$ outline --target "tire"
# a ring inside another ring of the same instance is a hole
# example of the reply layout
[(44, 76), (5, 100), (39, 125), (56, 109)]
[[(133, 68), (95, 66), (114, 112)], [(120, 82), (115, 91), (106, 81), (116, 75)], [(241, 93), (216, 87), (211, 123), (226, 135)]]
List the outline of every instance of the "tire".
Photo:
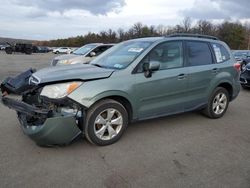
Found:
[[(203, 114), (212, 119), (215, 119), (220, 118), (224, 115), (227, 110), (229, 103), (229, 94), (227, 90), (225, 88), (221, 87), (217, 87), (212, 94), (209, 99), (207, 107), (203, 110)], [(218, 100), (220, 101), (221, 99), (221, 102), (218, 102)], [(223, 101), (222, 99), (223, 97)]]
[(32, 49), (26, 49), (25, 52), (25, 54), (29, 55), (32, 54)]
[[(114, 100), (109, 99), (105, 99), (93, 105), (87, 112), (85, 123), (84, 131), (85, 135), (89, 142), (96, 145), (103, 146), (112, 144), (119, 140), (125, 131), (127, 127), (128, 123), (128, 114), (124, 106), (118, 102)], [(113, 124), (111, 123), (113, 120)], [(108, 116), (109, 113), (109, 118)]]
[(5, 50), (6, 54), (12, 54), (13, 52), (14, 51), (10, 48), (6, 48)]

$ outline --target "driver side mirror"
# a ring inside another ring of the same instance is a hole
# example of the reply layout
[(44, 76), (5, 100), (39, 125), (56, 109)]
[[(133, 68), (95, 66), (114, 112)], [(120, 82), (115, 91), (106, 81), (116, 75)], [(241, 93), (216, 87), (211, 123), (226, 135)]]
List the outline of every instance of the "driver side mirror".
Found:
[(96, 53), (95, 52), (91, 52), (90, 55), (90, 57), (95, 57), (96, 55)]
[(148, 78), (152, 76), (152, 72), (156, 71), (160, 69), (160, 62), (156, 61), (151, 61), (148, 63), (144, 63), (143, 66), (144, 74), (146, 78)]

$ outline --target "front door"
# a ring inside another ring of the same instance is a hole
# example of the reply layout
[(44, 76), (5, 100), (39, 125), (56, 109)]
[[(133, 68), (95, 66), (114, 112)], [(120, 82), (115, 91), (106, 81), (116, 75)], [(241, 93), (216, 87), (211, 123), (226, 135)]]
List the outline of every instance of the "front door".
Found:
[[(137, 110), (139, 119), (145, 119), (174, 113), (183, 112), (184, 108), (183, 103), (186, 99), (187, 77), (188, 73), (186, 67), (184, 67), (183, 49), (183, 45), (182, 41), (168, 41), (170, 42), (165, 42), (158, 45), (153, 49), (149, 53), (141, 62), (138, 71), (135, 75), (136, 79), (136, 99), (138, 108)], [(151, 61), (158, 61), (160, 64), (160, 69), (152, 73), (151, 77), (146, 78), (142, 69), (143, 64)]]

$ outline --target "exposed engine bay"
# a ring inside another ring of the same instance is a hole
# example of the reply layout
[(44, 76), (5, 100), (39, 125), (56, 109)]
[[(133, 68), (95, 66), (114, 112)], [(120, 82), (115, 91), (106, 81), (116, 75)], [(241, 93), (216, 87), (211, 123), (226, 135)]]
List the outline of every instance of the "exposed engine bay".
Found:
[[(22, 126), (24, 133), (31, 137), (37, 144), (42, 145), (57, 145), (68, 144), (82, 132), (83, 120), (83, 107), (72, 100), (66, 97), (59, 99), (51, 99), (45, 96), (40, 95), (44, 85), (37, 85), (31, 82), (31, 76), (36, 70), (30, 69), (12, 78), (10, 76), (1, 83), (2, 99), (2, 103), (6, 106), (16, 111), (19, 120)], [(66, 129), (61, 127), (68, 127)], [(59, 120), (56, 123), (55, 120)]]

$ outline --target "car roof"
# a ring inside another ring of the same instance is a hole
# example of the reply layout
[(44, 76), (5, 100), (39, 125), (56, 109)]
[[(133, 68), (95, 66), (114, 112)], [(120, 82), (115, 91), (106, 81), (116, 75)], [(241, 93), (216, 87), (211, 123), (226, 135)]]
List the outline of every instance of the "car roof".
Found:
[(141, 38), (131, 39), (131, 41), (141, 41), (150, 42), (154, 42), (164, 39), (164, 37), (144, 37), (146, 38)]
[(206, 35), (194, 34), (189, 34), (183, 33), (185, 34), (179, 33), (180, 34), (165, 35), (167, 36), (159, 37), (149, 37), (133, 39), (130, 40), (137, 41), (142, 41), (155, 42), (165, 40), (177, 40), (175, 39), (182, 40), (192, 40), (205, 41), (221, 42), (223, 42), (219, 40), (219, 39), (213, 36)]

